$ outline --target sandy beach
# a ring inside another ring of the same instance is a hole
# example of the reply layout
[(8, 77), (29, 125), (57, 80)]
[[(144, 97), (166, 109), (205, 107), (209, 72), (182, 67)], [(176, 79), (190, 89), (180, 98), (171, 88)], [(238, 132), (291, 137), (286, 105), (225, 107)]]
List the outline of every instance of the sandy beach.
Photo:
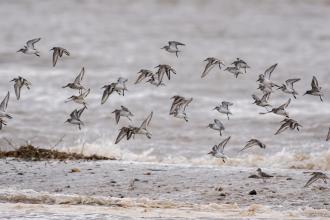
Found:
[[(58, 213), (66, 213), (67, 217), (75, 214), (75, 209), (81, 209), (85, 210), (77, 215), (99, 215), (123, 217), (143, 217), (152, 218), (156, 216), (160, 218), (193, 218), (198, 219), (202, 217), (209, 219), (245, 218), (262, 219), (274, 218), (291, 219), (330, 218), (330, 206), (329, 202), (330, 188), (321, 181), (307, 188), (303, 187), (310, 175), (302, 173), (307, 170), (296, 170), (280, 169), (264, 170), (275, 177), (263, 180), (249, 177), (256, 173), (254, 168), (231, 167), (225, 166), (219, 167), (126, 162), (113, 161), (101, 162), (60, 162), (56, 161), (40, 162), (30, 162), (11, 160), (1, 160), (0, 185), (1, 217), (11, 214), (19, 216), (20, 212), (31, 213), (35, 210), (36, 214), (54, 216)], [(252, 190), (256, 190), (256, 195), (249, 194)]]

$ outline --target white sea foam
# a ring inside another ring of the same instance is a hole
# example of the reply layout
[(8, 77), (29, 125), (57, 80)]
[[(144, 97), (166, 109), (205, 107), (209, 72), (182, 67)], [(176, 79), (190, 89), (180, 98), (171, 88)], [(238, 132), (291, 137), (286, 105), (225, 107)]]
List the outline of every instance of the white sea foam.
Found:
[(308, 207), (302, 207), (296, 210), (286, 210), (280, 211), (274, 210), (267, 206), (259, 204), (253, 204), (247, 207), (240, 207), (235, 204), (217, 204), (213, 203), (207, 204), (192, 204), (179, 202), (169, 201), (151, 200), (143, 198), (139, 199), (126, 198), (120, 199), (121, 198), (93, 196), (67, 195), (57, 194), (53, 194), (45, 192), (36, 192), (31, 190), (0, 189), (0, 199), (8, 203), (2, 203), (0, 207), (0, 218), (8, 215), (15, 216), (20, 216), (27, 219), (32, 212), (34, 216), (47, 217), (62, 215), (57, 217), (82, 217), (88, 214), (95, 216), (102, 214), (104, 217), (109, 215), (113, 216), (132, 217), (136, 218), (143, 217), (155, 218), (156, 217), (179, 218), (185, 218), (188, 216), (193, 219), (204, 218), (218, 218), (232, 219), (236, 218), (259, 219), (270, 219), (274, 218), (289, 219), (293, 219), (330, 218), (330, 211), (323, 209), (315, 209)]
[(68, 148), (70, 152), (83, 153), (88, 155), (95, 154), (102, 155), (100, 156), (114, 157), (119, 160), (129, 161), (162, 163), (173, 164), (209, 165), (219, 166), (223, 165), (247, 167), (260, 167), (275, 168), (298, 169), (330, 170), (330, 150), (325, 150), (321, 152), (307, 153), (301, 153), (287, 152), (285, 149), (279, 152), (269, 155), (250, 154), (229, 158), (225, 164), (219, 159), (213, 158), (207, 155), (196, 158), (189, 158), (182, 156), (173, 156), (163, 157), (153, 154), (154, 149), (151, 148), (140, 153), (134, 153), (126, 149), (122, 149), (120, 146), (112, 144), (107, 144), (106, 146), (94, 144), (85, 144), (83, 149), (79, 146)]

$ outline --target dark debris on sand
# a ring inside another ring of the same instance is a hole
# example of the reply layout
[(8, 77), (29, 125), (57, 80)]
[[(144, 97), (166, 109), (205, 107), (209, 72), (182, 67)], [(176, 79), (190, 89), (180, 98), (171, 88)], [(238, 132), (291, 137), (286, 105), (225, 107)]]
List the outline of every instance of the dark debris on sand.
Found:
[(25, 145), (27, 146), (22, 146), (16, 150), (12, 151), (0, 151), (0, 158), (4, 158), (11, 157), (25, 160), (34, 161), (48, 160), (52, 159), (59, 160), (110, 160), (116, 160), (116, 158), (110, 157), (112, 158), (96, 155), (86, 156), (82, 154), (75, 153), (71, 153), (63, 152), (51, 149), (48, 149), (38, 148), (31, 145)]

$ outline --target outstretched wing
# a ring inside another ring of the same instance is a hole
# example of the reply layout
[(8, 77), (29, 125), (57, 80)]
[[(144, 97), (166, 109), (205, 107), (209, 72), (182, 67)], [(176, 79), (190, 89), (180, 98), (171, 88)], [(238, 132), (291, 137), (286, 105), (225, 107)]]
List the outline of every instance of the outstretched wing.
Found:
[(224, 126), (220, 120), (216, 119), (214, 119), (214, 124), (215, 122), (216, 126), (217, 124), (220, 129), (223, 128), (224, 128)]
[(78, 110), (77, 113), (78, 118), (79, 120), (83, 112), (87, 107), (85, 105), (84, 107)]
[(7, 108), (10, 95), (9, 91), (8, 91), (6, 96), (3, 100), (0, 105), (0, 111), (1, 111), (5, 112)]
[(30, 40), (26, 42), (28, 48), (32, 48), (35, 49), (34, 46), (34, 44), (41, 40), (41, 38), (37, 38)]
[(206, 76), (210, 71), (210, 70), (214, 68), (215, 65), (212, 60), (207, 60), (208, 62), (206, 65), (201, 77), (202, 78)]
[(316, 174), (312, 174), (314, 175), (308, 180), (304, 186), (304, 187), (308, 187), (309, 186), (319, 179), (320, 179), (320, 175), (318, 173), (314, 173)]
[(125, 136), (128, 137), (129, 128), (125, 127), (121, 128), (119, 133), (116, 139), (115, 144), (119, 143)]
[(239, 150), (242, 151), (251, 147), (257, 144), (258, 144), (255, 139), (250, 139), (247, 143), (243, 148), (244, 149)]
[(110, 95), (113, 91), (113, 87), (112, 89), (111, 85), (110, 85), (106, 87), (103, 93), (101, 101), (101, 104), (104, 104), (107, 100)]
[(115, 113), (115, 118), (117, 125), (119, 123), (120, 117), (120, 110), (116, 110), (112, 113)]
[(301, 78), (297, 78), (293, 79), (289, 79), (285, 81), (285, 82), (288, 88), (289, 87), (291, 89), (293, 89), (293, 84), (299, 81), (300, 79)]
[(140, 127), (140, 129), (146, 129), (146, 128), (149, 124), (152, 118), (153, 114), (153, 112), (151, 112), (147, 118), (143, 121)]
[(318, 81), (316, 77), (314, 76), (313, 76), (311, 84), (312, 90), (314, 90), (318, 91), (319, 89)]
[(288, 121), (284, 123), (280, 126), (280, 127), (276, 132), (274, 135), (280, 134), (281, 133), (287, 129), (289, 128), (290, 124), (290, 122)]
[(85, 92), (80, 95), (85, 98), (89, 95), (90, 91), (90, 87), (89, 89), (85, 91)]
[(85, 72), (84, 66), (81, 71), (75, 79), (74, 82), (76, 84), (80, 84), (80, 83), (82, 80), (84, 76)]
[(59, 52), (59, 48), (55, 47), (54, 49), (53, 47), (53, 67), (55, 67), (59, 56), (60, 56)]
[(220, 149), (222, 153), (223, 152), (225, 147), (229, 140), (230, 140), (231, 136), (230, 136), (224, 140), (220, 143), (219, 142), (218, 148), (219, 146), (219, 151)]
[(20, 98), (20, 94), (22, 86), (21, 84), (20, 86), (18, 82), (17, 82), (15, 82), (14, 86), (15, 94), (18, 101)]
[(286, 109), (289, 105), (291, 101), (291, 98), (289, 98), (288, 101), (280, 106), (279, 105), (279, 109)]
[(272, 73), (277, 66), (277, 63), (271, 66), (267, 69), (266, 69), (264, 73), (264, 77), (270, 79)]

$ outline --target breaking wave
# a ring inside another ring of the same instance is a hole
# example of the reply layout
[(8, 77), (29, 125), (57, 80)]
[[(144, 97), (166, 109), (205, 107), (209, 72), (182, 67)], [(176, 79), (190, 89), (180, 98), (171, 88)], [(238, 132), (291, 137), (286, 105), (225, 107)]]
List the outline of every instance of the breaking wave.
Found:
[[(152, 153), (155, 149), (151, 148), (139, 154), (123, 149), (116, 145), (109, 145), (105, 146), (94, 144), (86, 144), (82, 152), (87, 155), (96, 154), (103, 156), (114, 157), (120, 160), (127, 161), (160, 163), (173, 164), (203, 165), (222, 166), (222, 165), (246, 167), (261, 167), (272, 168), (295, 169), (330, 170), (330, 149), (321, 152), (307, 153), (301, 153), (289, 152), (285, 150), (269, 155), (264, 155), (252, 154), (229, 158), (226, 163), (223, 163), (221, 159), (212, 158), (207, 155), (196, 158), (189, 158), (182, 156), (171, 156), (161, 157)], [(71, 147), (68, 151), (73, 152), (81, 153), (82, 151), (81, 147)]]

